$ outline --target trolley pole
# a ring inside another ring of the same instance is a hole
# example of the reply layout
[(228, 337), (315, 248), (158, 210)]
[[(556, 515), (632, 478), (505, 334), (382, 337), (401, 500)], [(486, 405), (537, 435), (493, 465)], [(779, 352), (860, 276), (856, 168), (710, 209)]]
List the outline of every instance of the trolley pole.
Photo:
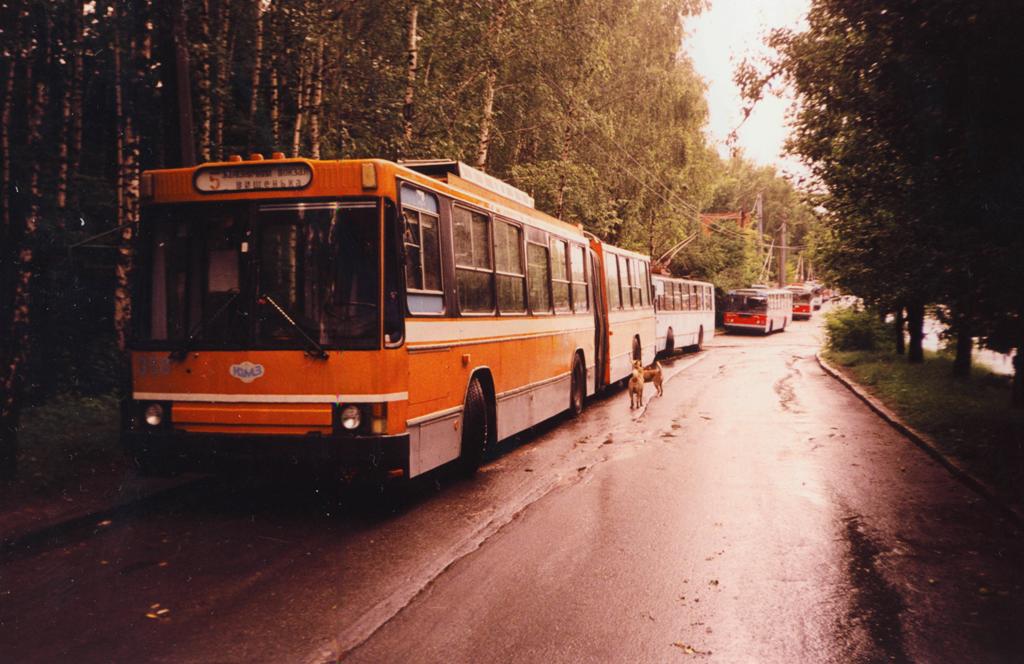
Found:
[(787, 249), (787, 232), (786, 221), (784, 218), (781, 223), (781, 236), (779, 257), (778, 280), (778, 284), (780, 288), (785, 288), (787, 281), (786, 271)]

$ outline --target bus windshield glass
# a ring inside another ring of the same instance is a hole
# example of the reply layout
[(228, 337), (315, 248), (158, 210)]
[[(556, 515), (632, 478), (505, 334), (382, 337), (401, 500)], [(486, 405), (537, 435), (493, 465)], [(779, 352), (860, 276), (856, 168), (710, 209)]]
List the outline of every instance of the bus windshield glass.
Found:
[(726, 311), (741, 312), (762, 312), (767, 311), (767, 298), (762, 295), (755, 295), (731, 293), (727, 296), (726, 303)]
[(379, 214), (376, 202), (322, 202), (300, 203), (259, 202), (150, 207), (143, 212), (142, 234), (145, 265), (152, 266), (139, 280), (139, 341), (174, 348), (184, 345), (197, 348), (306, 348), (313, 342), (327, 348), (374, 348), (379, 346)]

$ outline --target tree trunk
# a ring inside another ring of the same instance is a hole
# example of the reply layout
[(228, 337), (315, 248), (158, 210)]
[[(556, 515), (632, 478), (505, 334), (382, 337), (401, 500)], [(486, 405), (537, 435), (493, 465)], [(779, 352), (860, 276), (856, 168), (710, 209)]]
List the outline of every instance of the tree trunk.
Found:
[(896, 309), (894, 322), (895, 330), (895, 334), (896, 350), (897, 354), (902, 355), (906, 354), (906, 345), (904, 327), (905, 329), (904, 308), (902, 305), (898, 305)]
[(915, 303), (907, 305), (907, 319), (909, 334), (908, 362), (913, 363), (921, 363), (924, 361), (923, 344), (924, 305)]
[[(10, 346), (0, 384), (0, 478), (14, 478), (17, 468), (17, 435), (25, 368), (29, 355), (31, 339), (32, 287), (34, 279), (34, 247), (38, 231), (41, 196), (40, 184), (43, 149), (42, 123), (45, 115), (49, 92), (44, 77), (35, 83), (31, 112), (29, 113), (27, 151), (32, 157), (29, 185), (29, 204), (24, 220), (17, 257), (10, 326), (8, 338)], [(26, 80), (32, 83), (31, 68), (27, 68)]]
[(497, 72), (493, 67), (488, 70), (485, 82), (483, 111), (479, 135), (476, 165), (482, 170), (486, 170), (489, 147), (493, 122), (493, 110)]
[(324, 56), (325, 46), (324, 41), (321, 37), (318, 44), (316, 59), (312, 83), (313, 84), (310, 114), (310, 130), (311, 158), (316, 159), (321, 159), (321, 120), (323, 89), (324, 65)]
[(161, 64), (160, 69), (162, 110), (165, 128), (163, 134), (164, 142), (163, 147), (165, 166), (191, 166), (195, 164), (195, 148), (192, 115), (192, 103), (186, 21), (182, 0), (169, 0), (159, 4), (158, 14), (160, 27), (157, 31)]
[(13, 93), (17, 59), (11, 54), (7, 63), (2, 104), (2, 112), (0, 112), (0, 157), (2, 161), (0, 168), (0, 222), (0, 238), (5, 238), (11, 223), (11, 206), (10, 191), (12, 171), (10, 150), (11, 146), (11, 110), (15, 102)]
[(199, 118), (199, 157), (201, 161), (209, 161), (211, 157), (212, 126), (211, 71), (211, 40), (209, 0), (200, 0), (199, 23), (200, 38), (195, 46), (198, 56), (199, 78), (197, 87), (198, 91)]
[(407, 36), (407, 68), (406, 79), (407, 85), (404, 99), (403, 112), (404, 127), (403, 132), (403, 156), (407, 156), (413, 140), (413, 125), (415, 113), (415, 89), (418, 60), (418, 37), (417, 33), (418, 5), (417, 0), (413, 0), (409, 13)]
[(115, 173), (116, 211), (116, 222), (118, 226), (123, 225), (125, 176), (124, 166), (124, 101), (122, 35), (123, 29), (121, 25), (124, 19), (121, 12), (121, 2), (116, 0), (113, 4), (113, 16), (114, 28), (113, 45), (114, 91), (115, 133), (115, 150), (116, 168)]
[(84, 118), (83, 111), (84, 60), (83, 7), (76, 3), (73, 7), (72, 30), (72, 73), (70, 85), (71, 90), (70, 109), (71, 119), (69, 157), (69, 207), (73, 210), (77, 210), (79, 198), (77, 179), (79, 174), (82, 154)]
[(230, 44), (230, 1), (221, 0), (216, 45), (217, 56), (214, 74), (215, 87), (213, 91), (213, 130), (211, 138), (212, 148), (211, 152), (215, 158), (224, 159), (224, 126), (228, 103), (230, 96), (228, 89), (228, 78), (232, 56)]
[(956, 352), (952, 368), (953, 376), (959, 379), (966, 379), (970, 377), (973, 342), (970, 321), (970, 314), (958, 307), (955, 316)]
[(256, 14), (256, 27), (253, 68), (251, 78), (251, 94), (248, 115), (249, 126), (248, 135), (249, 153), (255, 149), (254, 143), (255, 135), (256, 117), (258, 105), (263, 53), (263, 33), (264, 15), (260, 3), (254, 3)]
[(559, 184), (556, 196), (555, 213), (556, 218), (561, 219), (564, 211), (565, 199), (565, 195), (567, 188), (567, 168), (569, 156), (569, 150), (571, 134), (572, 133), (571, 124), (572, 116), (570, 112), (566, 117), (566, 125), (563, 132), (560, 154)]
[(1024, 409), (1024, 302), (1018, 308), (1018, 314), (1017, 337), (1015, 353), (1013, 361), (1014, 373), (1012, 387), (1011, 403), (1014, 408), (1020, 409)]
[(270, 78), (271, 106), (270, 110), (273, 139), (275, 150), (281, 146), (280, 100), (279, 79), (277, 65), (277, 58), (273, 57), (270, 70)]
[(291, 155), (294, 157), (300, 157), (303, 120), (306, 102), (307, 72), (306, 64), (303, 59), (300, 63), (298, 80), (296, 106), (296, 113), (293, 130)]

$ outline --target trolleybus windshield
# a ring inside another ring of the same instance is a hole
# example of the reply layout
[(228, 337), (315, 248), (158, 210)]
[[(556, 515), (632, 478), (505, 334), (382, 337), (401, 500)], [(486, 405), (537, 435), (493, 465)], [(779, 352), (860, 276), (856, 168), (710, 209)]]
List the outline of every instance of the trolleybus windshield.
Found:
[(380, 214), (376, 202), (284, 202), (262, 201), (250, 203), (218, 203), (171, 206), (151, 206), (144, 210), (141, 230), (148, 273), (140, 275), (141, 297), (136, 301), (150, 305), (139, 317), (138, 342), (152, 346), (203, 348), (375, 348), (379, 346)]
[(725, 303), (727, 311), (767, 311), (767, 297), (760, 295), (754, 295), (734, 294), (732, 293), (728, 295)]

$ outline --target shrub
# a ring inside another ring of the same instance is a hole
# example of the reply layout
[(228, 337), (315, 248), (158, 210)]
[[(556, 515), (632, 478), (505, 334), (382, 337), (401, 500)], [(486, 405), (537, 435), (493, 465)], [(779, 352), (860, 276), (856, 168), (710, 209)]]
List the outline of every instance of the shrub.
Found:
[(878, 315), (872, 311), (853, 308), (830, 311), (825, 317), (825, 325), (827, 337), (826, 346), (833, 351), (876, 350), (884, 346), (894, 336), (888, 326), (880, 321)]

